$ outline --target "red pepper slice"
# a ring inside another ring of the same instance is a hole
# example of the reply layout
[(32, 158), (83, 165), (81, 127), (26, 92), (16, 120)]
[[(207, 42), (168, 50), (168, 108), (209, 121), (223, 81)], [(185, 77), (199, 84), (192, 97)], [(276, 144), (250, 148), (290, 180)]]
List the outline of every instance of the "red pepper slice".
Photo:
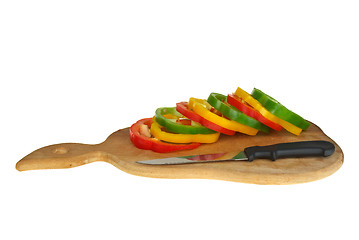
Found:
[(180, 102), (176, 104), (176, 110), (183, 115), (188, 118), (195, 122), (199, 123), (204, 126), (215, 131), (228, 135), (233, 135), (236, 133), (235, 131), (224, 128), (214, 123), (209, 121), (188, 108), (188, 102)]
[(255, 119), (273, 129), (278, 131), (282, 130), (283, 127), (278, 124), (273, 122), (270, 120), (266, 118), (256, 110), (244, 102), (244, 100), (237, 96), (233, 94), (229, 94), (227, 97), (227, 102), (245, 114)]
[(143, 135), (140, 132), (141, 125), (146, 125), (150, 127), (152, 123), (152, 118), (147, 118), (139, 120), (130, 127), (130, 139), (133, 144), (138, 148), (147, 150), (151, 150), (155, 152), (161, 153), (165, 153), (182, 150), (194, 149), (200, 146), (201, 145), (200, 143), (180, 144), (175, 144), (163, 142), (155, 138), (150, 138)]

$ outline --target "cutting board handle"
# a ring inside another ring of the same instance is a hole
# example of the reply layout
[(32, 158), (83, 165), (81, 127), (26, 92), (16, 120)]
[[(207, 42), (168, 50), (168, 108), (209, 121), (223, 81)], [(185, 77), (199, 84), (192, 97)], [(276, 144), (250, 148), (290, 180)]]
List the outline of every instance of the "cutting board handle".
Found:
[(70, 168), (80, 166), (92, 162), (106, 160), (108, 154), (104, 152), (97, 149), (97, 145), (92, 145), (76, 143), (64, 143), (62, 144), (57, 144), (48, 146), (38, 149), (26, 156), (16, 164), (16, 169), (20, 171), (30, 170), (47, 169), (57, 169)]

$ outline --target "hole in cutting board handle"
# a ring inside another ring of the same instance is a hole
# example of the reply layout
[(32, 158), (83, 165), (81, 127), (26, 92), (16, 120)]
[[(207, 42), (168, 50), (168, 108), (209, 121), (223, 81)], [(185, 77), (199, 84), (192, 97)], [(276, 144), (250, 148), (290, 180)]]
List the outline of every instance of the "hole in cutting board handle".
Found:
[(68, 153), (69, 149), (65, 147), (56, 147), (53, 151), (53, 153), (61, 155), (61, 154), (65, 154)]

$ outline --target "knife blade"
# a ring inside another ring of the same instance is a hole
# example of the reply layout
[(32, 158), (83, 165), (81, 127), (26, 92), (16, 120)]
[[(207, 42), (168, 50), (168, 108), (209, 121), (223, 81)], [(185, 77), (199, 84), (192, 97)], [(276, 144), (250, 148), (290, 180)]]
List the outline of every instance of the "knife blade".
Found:
[(266, 159), (274, 161), (278, 159), (293, 158), (316, 157), (327, 157), (331, 155), (335, 152), (335, 147), (333, 143), (326, 141), (319, 140), (317, 141), (307, 141), (283, 143), (263, 146), (253, 146), (245, 148), (244, 150), (238, 153), (232, 153), (232, 157), (228, 157), (229, 153), (224, 152), (218, 153), (207, 154), (165, 158), (140, 161), (136, 163), (151, 165), (171, 165), (178, 164), (201, 163), (211, 162), (234, 161), (248, 161), (250, 162), (256, 159)]

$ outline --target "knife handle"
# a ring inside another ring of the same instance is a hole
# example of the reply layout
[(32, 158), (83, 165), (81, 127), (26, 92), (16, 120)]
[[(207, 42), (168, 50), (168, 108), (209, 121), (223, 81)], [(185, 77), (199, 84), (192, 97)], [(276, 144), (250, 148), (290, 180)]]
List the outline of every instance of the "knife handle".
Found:
[(301, 142), (281, 143), (272, 145), (264, 146), (254, 146), (243, 149), (248, 158), (248, 161), (252, 161), (256, 159), (267, 159), (275, 161), (275, 160), (285, 158), (292, 158), (313, 157), (320, 156), (325, 157), (329, 156), (333, 154), (335, 150), (335, 146), (331, 142), (325, 141), (305, 141)]

